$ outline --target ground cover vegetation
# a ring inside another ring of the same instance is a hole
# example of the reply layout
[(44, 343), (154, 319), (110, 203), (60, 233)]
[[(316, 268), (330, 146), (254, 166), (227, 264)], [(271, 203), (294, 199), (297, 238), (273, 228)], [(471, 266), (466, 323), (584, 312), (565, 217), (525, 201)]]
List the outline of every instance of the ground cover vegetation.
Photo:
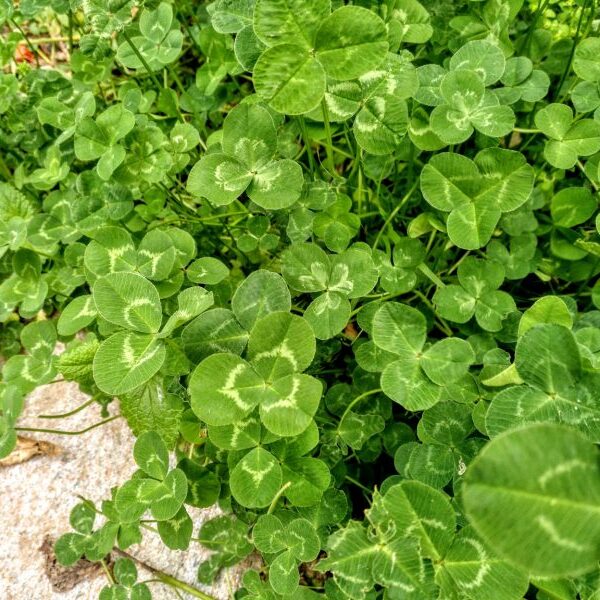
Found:
[[(212, 2), (108, 0), (0, 0), (0, 305), (2, 369), (0, 388), (0, 455), (8, 455), (22, 430), (55, 430), (45, 422), (38, 429), (20, 426), (19, 417), (29, 391), (59, 379), (75, 381), (92, 399), (64, 416), (66, 434), (69, 414), (101, 404), (103, 417), (93, 427), (124, 417), (137, 438), (133, 455), (138, 469), (101, 502), (73, 498), (72, 529), (56, 542), (56, 557), (67, 566), (83, 557), (105, 563), (108, 580), (101, 600), (165, 597), (157, 583), (139, 581), (131, 559), (106, 560), (115, 546), (124, 551), (147, 536), (159, 536), (169, 548), (183, 550), (198, 542), (214, 552), (198, 569), (199, 582), (208, 584), (223, 570), (258, 552), (262, 566), (247, 571), (239, 598), (464, 599), (599, 599), (600, 517), (600, 250), (598, 201), (600, 153), (600, 48), (598, 3), (594, 0), (421, 0), (217, 0)], [(209, 507), (218, 502), (225, 514), (196, 527), (186, 507)], [(157, 580), (203, 598), (205, 594), (163, 574)]]

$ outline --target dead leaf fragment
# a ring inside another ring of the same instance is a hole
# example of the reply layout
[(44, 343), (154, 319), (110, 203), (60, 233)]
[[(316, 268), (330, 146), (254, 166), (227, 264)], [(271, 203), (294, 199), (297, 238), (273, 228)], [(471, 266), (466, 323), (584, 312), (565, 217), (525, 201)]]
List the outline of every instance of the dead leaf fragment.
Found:
[(0, 467), (6, 467), (16, 465), (27, 461), (37, 456), (57, 456), (61, 451), (59, 447), (53, 443), (29, 438), (18, 435), (17, 444), (14, 450), (6, 457), (0, 460)]

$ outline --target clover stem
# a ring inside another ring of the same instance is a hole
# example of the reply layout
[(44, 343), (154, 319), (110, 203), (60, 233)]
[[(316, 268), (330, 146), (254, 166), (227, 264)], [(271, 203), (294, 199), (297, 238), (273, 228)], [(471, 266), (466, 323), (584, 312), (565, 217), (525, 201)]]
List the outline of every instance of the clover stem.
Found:
[(45, 415), (47, 414), (38, 415), (38, 418), (49, 419), (57, 419), (66, 418), (71, 416), (79, 412), (84, 409), (91, 404), (95, 402), (94, 398), (91, 398), (85, 402), (74, 409), (68, 412), (59, 414), (51, 414)]
[(410, 198), (415, 190), (418, 184), (419, 180), (416, 180), (413, 184), (409, 190), (392, 211), (388, 216), (382, 227), (380, 229), (373, 244), (372, 248), (375, 250), (379, 244), (382, 235), (385, 230), (392, 221), (397, 214), (404, 205)]
[(314, 174), (316, 170), (316, 165), (313, 154), (311, 148), (311, 142), (310, 137), (306, 128), (306, 125), (303, 118), (299, 116), (298, 122), (300, 129), (302, 138), (306, 147), (310, 170)]
[(40, 67), (39, 54), (38, 50), (35, 47), (27, 34), (15, 20), (11, 19), (12, 24), (14, 25), (21, 34), (25, 40), (30, 50), (34, 56), (36, 64), (38, 68)]
[(68, 14), (68, 42), (69, 54), (72, 55), (74, 47), (73, 24), (73, 13), (71, 9), (69, 9)]
[(558, 96), (567, 77), (571, 69), (576, 48), (580, 38), (580, 34), (584, 16), (590, 3), (589, 0), (584, 0), (579, 18), (575, 35), (573, 39), (573, 43), (563, 72), (556, 88), (556, 96)]
[(56, 430), (50, 429), (41, 428), (19, 427), (14, 427), (15, 431), (24, 431), (44, 433), (64, 435), (80, 435), (105, 424), (116, 419), (121, 417), (121, 415), (114, 415), (110, 417), (94, 424), (84, 429), (75, 431)]
[(376, 388), (363, 393), (356, 397), (349, 403), (341, 417), (338, 426), (338, 433), (339, 431), (339, 427), (342, 422), (347, 415), (356, 404), (365, 398), (382, 392), (382, 388)]
[(159, 570), (144, 562), (124, 551), (117, 548), (113, 548), (113, 552), (117, 554), (133, 561), (148, 571), (161, 582), (189, 594), (194, 597), (204, 600), (216, 600), (212, 596), (174, 577)]
[(525, 128), (514, 127), (513, 132), (534, 134), (541, 133), (541, 130), (537, 129)]
[(577, 160), (577, 166), (590, 182), (596, 192), (600, 190), (600, 186), (593, 180), (591, 178), (587, 172), (586, 173), (585, 167), (581, 161), (582, 160)]
[(129, 36), (126, 31), (123, 31), (123, 35), (125, 40), (141, 63), (152, 80), (157, 89), (157, 92), (160, 92), (163, 86), (160, 83), (154, 72), (150, 68), (147, 62), (143, 56), (135, 45), (132, 40)]
[(344, 479), (345, 479), (354, 485), (355, 485), (364, 491), (371, 495), (374, 491), (370, 489), (365, 486), (355, 479), (347, 475), (345, 475)]
[(108, 568), (104, 559), (100, 559), (100, 563), (108, 581), (110, 585), (114, 585), (115, 583), (113, 576)]
[(425, 263), (421, 263), (417, 268), (422, 273), (431, 281), (438, 287), (445, 287), (444, 283)]
[(268, 509), (267, 514), (272, 514), (274, 511), (279, 500), (285, 491), (292, 483), (293, 482), (289, 481), (282, 485), (282, 486), (276, 494), (271, 503)]
[(324, 122), (325, 132), (327, 141), (326, 150), (327, 165), (327, 169), (333, 177), (335, 174), (335, 165), (333, 155), (333, 144), (331, 128), (329, 117), (329, 113), (327, 105), (324, 98), (322, 101), (322, 110)]

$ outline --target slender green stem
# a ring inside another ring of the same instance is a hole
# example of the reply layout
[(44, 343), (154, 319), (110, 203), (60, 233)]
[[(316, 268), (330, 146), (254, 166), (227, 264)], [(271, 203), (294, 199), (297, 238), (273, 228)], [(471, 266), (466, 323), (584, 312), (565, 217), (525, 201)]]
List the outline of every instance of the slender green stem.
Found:
[(577, 165), (578, 167), (585, 176), (588, 179), (595, 190), (596, 191), (600, 191), (600, 186), (591, 178), (587, 172), (586, 173), (585, 167), (581, 161), (582, 160), (578, 160)]
[(136, 56), (142, 64), (156, 87), (159, 93), (163, 87), (143, 56), (133, 42), (133, 41), (129, 36), (126, 31), (123, 31), (123, 35), (125, 40)]
[(36, 65), (39, 69), (40, 65), (39, 58), (39, 53), (31, 41), (28, 35), (14, 19), (9, 20), (18, 30), (21, 34), (25, 40), (30, 50), (33, 54), (36, 62)]
[(68, 32), (69, 50), (69, 54), (72, 55), (74, 47), (73, 28), (73, 14), (71, 9), (69, 9), (68, 14)]
[(78, 413), (84, 409), (91, 404), (95, 402), (94, 398), (91, 398), (85, 402), (74, 409), (68, 412), (59, 414), (48, 414), (38, 415), (38, 418), (49, 419), (57, 419), (66, 418)]
[(361, 483), (355, 479), (347, 475), (345, 475), (345, 479), (350, 482), (369, 494), (372, 495), (373, 491), (365, 486)]
[(104, 559), (101, 559), (100, 562), (103, 570), (110, 584), (113, 585), (115, 584), (115, 580), (114, 580), (113, 576), (108, 568)]
[[(382, 388), (376, 388), (371, 390), (370, 390), (361, 394), (353, 399), (348, 405), (345, 410), (340, 419), (340, 424), (355, 405), (359, 402), (365, 398), (382, 392)], [(339, 423), (338, 425), (338, 432), (339, 430)]]
[(376, 249), (385, 230), (392, 221), (397, 214), (404, 205), (410, 198), (416, 189), (418, 184), (418, 180), (416, 180), (411, 187), (404, 197), (400, 200), (396, 206), (389, 215), (381, 228), (378, 233), (375, 240), (373, 245), (373, 249)]
[(19, 427), (13, 428), (17, 431), (24, 431), (44, 433), (66, 435), (80, 435), (110, 422), (116, 419), (121, 417), (121, 415), (114, 415), (110, 417), (94, 424), (84, 429), (75, 431), (56, 430), (50, 429), (41, 428)]
[(534, 134), (541, 133), (541, 130), (537, 129), (525, 128), (514, 127), (513, 130), (514, 132), (523, 133)]
[(571, 69), (572, 64), (576, 47), (580, 38), (580, 34), (584, 16), (589, 4), (589, 0), (584, 0), (579, 18), (575, 35), (573, 39), (573, 43), (564, 69), (556, 89), (556, 97), (559, 95), (563, 85)]
[(291, 486), (292, 482), (289, 481), (284, 484), (281, 487), (273, 499), (268, 509), (267, 514), (272, 514), (274, 511), (279, 500), (287, 488)]
[(323, 99), (322, 104), (322, 110), (324, 122), (325, 131), (327, 142), (326, 151), (327, 165), (327, 169), (333, 177), (335, 174), (335, 166), (333, 154), (333, 145), (331, 128), (328, 109), (325, 99)]
[(445, 287), (444, 283), (425, 263), (421, 263), (417, 268), (422, 273), (431, 281), (438, 287)]
[(113, 552), (131, 560), (132, 560), (150, 572), (155, 577), (162, 582), (174, 588), (182, 591), (196, 598), (199, 598), (203, 600), (215, 600), (212, 596), (170, 575), (163, 572), (140, 560), (126, 552), (114, 547)]

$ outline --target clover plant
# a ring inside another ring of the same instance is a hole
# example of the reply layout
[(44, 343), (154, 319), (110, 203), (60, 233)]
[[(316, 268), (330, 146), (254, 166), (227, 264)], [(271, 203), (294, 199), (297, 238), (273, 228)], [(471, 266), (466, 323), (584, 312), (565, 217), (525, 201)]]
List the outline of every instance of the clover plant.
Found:
[[(219, 573), (254, 555), (235, 597), (251, 600), (369, 599), (598, 599), (600, 578), (600, 219), (600, 32), (596, 0), (535, 1), (531, 0), (214, 0), (203, 2), (155, 0), (0, 0), (0, 446), (0, 458), (12, 453), (22, 431), (80, 434), (121, 417), (133, 433), (135, 468), (104, 498), (73, 498), (70, 527), (54, 544), (59, 563), (102, 562), (107, 579), (100, 600), (164, 598), (166, 586), (200, 599)], [(153, 535), (178, 552), (200, 543), (210, 552), (193, 586), (155, 568), (151, 579), (139, 578), (134, 547)], [(65, 428), (23, 427), (20, 416), (34, 388), (64, 379), (75, 383), (90, 399), (64, 414)], [(68, 416), (98, 405), (102, 418), (80, 433), (69, 429)], [(194, 510), (219, 505), (220, 515), (199, 523)]]

